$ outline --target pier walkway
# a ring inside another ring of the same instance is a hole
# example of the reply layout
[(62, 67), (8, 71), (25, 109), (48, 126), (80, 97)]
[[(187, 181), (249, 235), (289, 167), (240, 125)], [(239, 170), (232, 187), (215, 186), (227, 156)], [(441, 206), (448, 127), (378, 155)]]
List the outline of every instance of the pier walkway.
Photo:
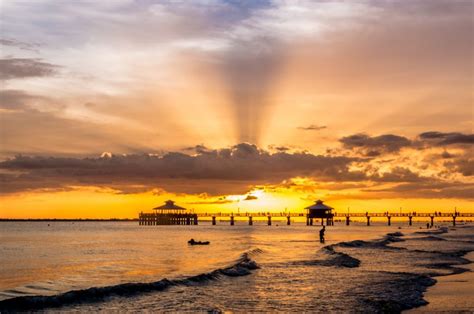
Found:
[[(335, 218), (344, 218), (346, 225), (350, 225), (352, 218), (365, 218), (368, 226), (371, 222), (371, 218), (383, 218), (387, 219), (387, 224), (391, 226), (392, 218), (406, 218), (411, 227), (414, 218), (429, 218), (430, 224), (432, 227), (436, 219), (449, 218), (455, 226), (457, 218), (463, 219), (466, 218), (474, 218), (474, 213), (448, 212), (435, 212), (430, 212), (432, 213), (422, 212), (407, 212), (403, 213), (397, 212), (371, 213), (368, 212), (364, 213), (334, 213)], [(212, 224), (215, 225), (218, 218), (229, 218), (230, 225), (234, 225), (236, 218), (247, 218), (249, 225), (253, 225), (253, 218), (257, 218), (266, 217), (268, 225), (271, 225), (273, 216), (274, 217), (286, 218), (287, 225), (291, 225), (291, 218), (298, 217), (307, 217), (307, 213), (276, 212), (251, 212), (239, 213), (220, 212), (216, 213), (197, 213), (196, 216), (203, 218), (209, 218), (212, 220)], [(313, 218), (307, 218), (307, 225), (313, 225)], [(321, 218), (321, 224), (325, 223)]]
[[(168, 214), (146, 213), (141, 212), (138, 219), (140, 225), (164, 225), (168, 224), (175, 225), (197, 225), (199, 220), (211, 221), (212, 225), (216, 225), (218, 220), (226, 220), (230, 225), (234, 225), (237, 219), (241, 220), (246, 219), (249, 225), (253, 225), (254, 218), (266, 218), (268, 225), (272, 225), (272, 218), (285, 218), (287, 226), (291, 224), (293, 218), (306, 218), (306, 225), (313, 225), (313, 221), (320, 221), (322, 226), (325, 219), (309, 218), (306, 213), (299, 212), (256, 212), (234, 213), (228, 212), (198, 213), (178, 213)], [(340, 213), (334, 212), (334, 218), (340, 218), (348, 227), (354, 218), (365, 219), (368, 226), (370, 226), (372, 218), (385, 218), (389, 227), (392, 222), (392, 218), (402, 218), (406, 220), (411, 227), (414, 218), (423, 218), (428, 219), (430, 226), (434, 225), (436, 219), (444, 219), (449, 218), (455, 227), (456, 221), (470, 219), (474, 219), (474, 213), (448, 212), (434, 212), (430, 213), (424, 212), (407, 212), (403, 213), (397, 212), (372, 213), (368, 212), (364, 213)], [(327, 225), (333, 224), (332, 220), (326, 220)]]

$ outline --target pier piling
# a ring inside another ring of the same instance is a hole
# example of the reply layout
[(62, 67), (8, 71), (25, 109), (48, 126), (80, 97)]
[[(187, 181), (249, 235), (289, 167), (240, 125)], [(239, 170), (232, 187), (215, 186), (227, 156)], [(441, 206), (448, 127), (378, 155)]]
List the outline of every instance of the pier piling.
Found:
[[(326, 219), (326, 226), (334, 226), (334, 221), (333, 217), (313, 217), (299, 213), (265, 213), (261, 212), (255, 213), (238, 213), (235, 215), (232, 213), (194, 213), (170, 212), (165, 212), (149, 213), (139, 212), (137, 223), (141, 226), (178, 225), (198, 225), (200, 219), (206, 219), (202, 217), (207, 217), (212, 225), (217, 225), (217, 218), (223, 217), (226, 222), (228, 217), (231, 226), (235, 225), (235, 217), (248, 218), (248, 225), (253, 225), (253, 217), (267, 218), (267, 225), (272, 226), (272, 217), (280, 217), (286, 220), (286, 225), (292, 225), (292, 219), (298, 220), (306, 218), (306, 226), (312, 226), (315, 224), (319, 225), (318, 219), (321, 219), (321, 225), (325, 225), (324, 219)], [(334, 214), (334, 217), (340, 217), (342, 222), (347, 226), (351, 225), (351, 220), (363, 219), (365, 216), (367, 227), (371, 225), (371, 217), (386, 219), (387, 226), (391, 226), (392, 218), (401, 219), (407, 219), (408, 226), (413, 226), (413, 218), (425, 219), (429, 226), (433, 228), (435, 220), (446, 221), (451, 221), (452, 226), (456, 226), (458, 216), (461, 219), (474, 217), (474, 213), (445, 212), (427, 213), (423, 212), (419, 213), (401, 213), (395, 212), (373, 213), (365, 212), (363, 213), (340, 213)]]

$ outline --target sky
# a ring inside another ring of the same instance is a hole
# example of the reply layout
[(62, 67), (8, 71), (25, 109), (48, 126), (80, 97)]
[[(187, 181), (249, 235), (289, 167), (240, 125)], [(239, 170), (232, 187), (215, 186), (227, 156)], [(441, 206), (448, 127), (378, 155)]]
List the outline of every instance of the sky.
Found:
[(132, 0), (96, 1), (0, 0), (0, 218), (110, 218), (131, 218), (170, 199), (194, 211), (299, 211), (319, 198), (341, 211), (453, 211), (474, 211), (473, 57), (474, 5), (471, 0), (355, 1), (243, 1), (221, 0), (172, 1)]

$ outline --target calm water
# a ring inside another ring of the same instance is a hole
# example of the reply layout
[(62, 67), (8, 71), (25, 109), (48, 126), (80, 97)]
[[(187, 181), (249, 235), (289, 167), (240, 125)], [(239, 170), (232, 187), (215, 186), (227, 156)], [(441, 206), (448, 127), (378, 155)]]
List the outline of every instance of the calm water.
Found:
[[(136, 310), (269, 311), (349, 311), (401, 309), (423, 304), (421, 293), (434, 282), (433, 276), (461, 271), (455, 267), (467, 262), (460, 257), (467, 250), (474, 250), (474, 228), (462, 226), (441, 231), (432, 229), (428, 234), (417, 225), (409, 228), (405, 225), (400, 229), (394, 224), (390, 228), (381, 224), (368, 227), (361, 224), (348, 227), (341, 224), (327, 228), (326, 244), (319, 243), (318, 234), (320, 227), (295, 224), (291, 226), (239, 225), (159, 226), (139, 226), (134, 222), (1, 222), (0, 228), (0, 309), (53, 309), (82, 311), (99, 310)], [(212, 241), (210, 246), (188, 246), (187, 242), (190, 238)], [(395, 231), (402, 234), (386, 235)], [(15, 303), (5, 300), (15, 298)]]

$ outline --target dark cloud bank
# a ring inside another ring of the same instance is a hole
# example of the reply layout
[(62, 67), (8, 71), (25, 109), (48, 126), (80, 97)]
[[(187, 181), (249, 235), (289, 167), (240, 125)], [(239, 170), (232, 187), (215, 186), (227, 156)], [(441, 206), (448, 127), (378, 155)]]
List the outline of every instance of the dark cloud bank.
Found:
[(465, 134), (457, 132), (445, 133), (433, 131), (421, 133), (416, 139), (412, 140), (402, 136), (391, 134), (386, 134), (378, 136), (372, 136), (362, 133), (344, 137), (339, 140), (344, 148), (358, 151), (369, 157), (373, 157), (381, 155), (385, 153), (396, 153), (405, 148), (416, 148), (420, 149), (433, 146), (459, 146), (464, 147), (474, 144), (474, 134)]
[[(390, 192), (415, 197), (417, 188), (425, 195), (435, 197), (455, 197), (470, 198), (474, 197), (473, 185), (456, 182), (450, 183), (434, 177), (424, 177), (402, 166), (393, 167), (391, 171), (380, 174), (370, 165), (371, 157), (360, 157), (319, 155), (303, 152), (278, 151), (273, 153), (251, 144), (242, 143), (229, 148), (219, 149), (210, 149), (202, 145), (184, 149), (189, 153), (171, 152), (159, 156), (146, 154), (116, 155), (93, 158), (71, 158), (27, 156), (20, 156), (0, 162), (0, 188), (2, 194), (41, 189), (60, 190), (75, 186), (93, 186), (113, 188), (122, 193), (132, 193), (150, 190), (154, 188), (164, 188), (171, 192), (220, 194), (245, 193), (250, 186), (262, 184), (276, 184), (293, 177), (299, 176), (312, 178), (320, 182), (326, 181), (337, 182), (354, 182), (369, 181), (376, 184), (394, 183), (396, 187), (390, 188)], [(377, 150), (379, 154), (396, 152), (402, 148), (415, 145), (419, 148), (418, 140), (410, 140), (404, 137), (395, 135), (384, 135), (372, 137), (368, 135), (358, 134), (340, 139), (346, 149), (358, 149)], [(473, 175), (473, 158), (467, 153), (459, 157), (454, 157), (447, 160), (440, 155), (448, 172), (458, 172), (467, 177)], [(436, 140), (439, 145), (466, 144), (466, 140), (472, 136), (455, 133), (438, 133), (428, 136), (427, 141)], [(361, 165), (371, 171), (351, 170), (353, 164)], [(386, 194), (388, 190), (373, 189), (366, 192)], [(424, 133), (417, 138), (424, 139), (427, 137)], [(445, 140), (449, 138), (449, 144), (442, 144)], [(410, 189), (410, 193), (399, 189)]]
[(205, 149), (201, 146), (196, 147), (196, 154), (192, 155), (176, 152), (171, 152), (161, 156), (139, 155), (124, 155), (108, 157), (92, 158), (25, 157), (21, 156), (0, 163), (0, 168), (12, 173), (1, 175), (2, 192), (6, 193), (43, 187), (50, 188), (69, 185), (102, 185), (109, 186), (142, 184), (150, 187), (179, 181), (181, 186), (189, 186), (189, 189), (184, 188), (183, 192), (207, 192), (204, 182), (215, 184), (220, 184), (224, 181), (229, 182), (240, 182), (240, 188), (257, 183), (275, 183), (294, 176), (304, 176), (317, 177), (323, 179), (344, 178), (349, 180), (362, 178), (362, 174), (350, 172), (348, 166), (358, 158), (321, 156), (304, 153), (291, 153), (280, 152), (272, 154), (253, 145), (242, 143), (226, 149), (213, 150)]

